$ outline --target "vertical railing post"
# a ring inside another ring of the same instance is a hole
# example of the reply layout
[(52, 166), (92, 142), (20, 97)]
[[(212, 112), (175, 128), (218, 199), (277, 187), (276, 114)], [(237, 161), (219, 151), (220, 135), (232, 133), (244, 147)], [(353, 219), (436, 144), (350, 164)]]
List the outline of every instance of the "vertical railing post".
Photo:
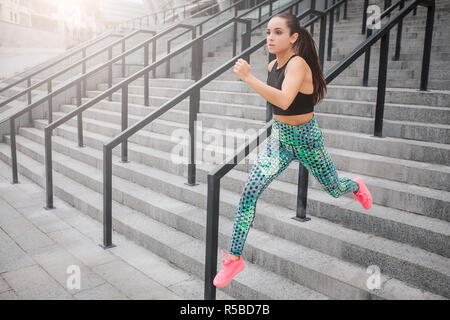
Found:
[[(338, 5), (336, 9), (336, 22), (339, 22), (340, 18), (340, 5)], [(334, 0), (333, 1), (334, 3)]]
[[(397, 25), (397, 33), (396, 42), (395, 53), (393, 59), (394, 61), (398, 61), (399, 59), (401, 47), (402, 31), (403, 18), (401, 18), (399, 23)], [(399, 6), (399, 12), (404, 6), (404, 2), (401, 2)]]
[[(245, 50), (250, 47), (251, 41), (251, 22), (252, 21), (248, 20), (246, 22), (246, 31), (243, 35), (242, 33), (241, 42), (241, 52)], [(243, 58), (245, 60), (250, 64), (250, 54), (246, 54)]]
[[(144, 75), (144, 104), (145, 106), (149, 106), (149, 72), (146, 72)], [(149, 64), (149, 43), (147, 42), (144, 47), (144, 68), (148, 66)]]
[[(78, 141), (78, 146), (80, 147), (84, 147), (83, 138), (83, 129), (82, 116), (82, 112), (79, 112), (77, 115), (77, 121)], [(81, 95), (81, 85), (80, 81), (78, 81), (76, 86), (77, 96), (76, 98), (77, 102), (77, 107), (81, 106), (82, 102)]]
[(344, 15), (343, 19), (346, 20), (347, 20), (347, 6), (348, 0), (346, 0), (344, 3)]
[[(155, 37), (152, 41), (152, 63), (154, 63), (156, 59), (156, 39)], [(153, 68), (152, 73), (152, 77), (155, 78), (156, 78), (156, 68)]]
[(52, 129), (44, 128), (45, 150), (45, 168), (46, 180), (45, 178), (46, 184), (46, 205), (44, 208), (49, 210), (54, 208), (53, 203), (53, 189), (52, 166), (52, 143), (51, 139), (52, 133)]
[[(385, 0), (384, 5), (384, 10), (386, 10), (389, 6), (390, 8), (391, 2), (390, 0), (389, 0)], [(388, 12), (387, 17), (390, 17), (390, 13), (389, 14)]]
[(103, 245), (100, 245), (105, 249), (115, 247), (112, 242), (112, 150), (109, 146), (103, 145)]
[(206, 233), (206, 239), (205, 270), (205, 277), (204, 300), (216, 300), (216, 288), (213, 283), (213, 280), (217, 271), (217, 261), (218, 239), (219, 221), (220, 187), (220, 180), (216, 175), (208, 174), (207, 177), (208, 188), (207, 195), (207, 210)]
[[(108, 88), (111, 88), (112, 86), (112, 82), (113, 66), (111, 62), (109, 62), (108, 67)], [(110, 61), (112, 58), (112, 47), (109, 47), (108, 52), (108, 60)], [(112, 96), (111, 94), (108, 98), (109, 101), (113, 101)], [(134, 23), (134, 20), (133, 21)]]
[[(32, 90), (28, 89), (27, 93), (27, 97), (28, 105), (30, 105), (32, 104), (32, 100), (31, 91)], [(32, 109), (30, 109), (28, 113), (28, 116), (30, 125), (31, 125), (33, 121), (32, 118)], [(31, 87), (31, 79), (29, 76), (27, 79), (27, 88), (29, 88)]]
[[(124, 55), (122, 58), (122, 77), (126, 77), (126, 60)], [(125, 43), (125, 39), (122, 39), (121, 43), (122, 45), (122, 53), (124, 53), (126, 49)]]
[[(171, 59), (169, 58), (166, 63), (166, 78), (169, 78), (170, 72), (170, 61)], [(171, 43), (170, 39), (167, 43), (167, 53), (169, 56), (171, 49)]]
[(333, 36), (334, 18), (334, 8), (330, 10), (329, 15), (330, 15), (329, 20), (330, 24), (329, 25), (328, 39), (327, 54), (327, 60), (330, 61), (331, 61), (332, 57), (332, 50)]
[(189, 101), (189, 125), (188, 123), (189, 131), (189, 151), (188, 174), (188, 179), (186, 185), (192, 186), (199, 185), (196, 182), (196, 163), (195, 159), (197, 150), (196, 149), (196, 142), (198, 134), (203, 134), (197, 132), (196, 124), (197, 118), (197, 113), (199, 109), (200, 91), (199, 87), (191, 93)]
[(52, 118), (53, 113), (52, 102), (52, 97), (50, 94), (52, 91), (52, 81), (50, 78), (47, 83), (48, 90), (47, 90), (49, 95), (47, 100), (48, 108), (48, 123), (50, 123), (53, 121)]
[(296, 216), (291, 218), (295, 220), (303, 222), (309, 221), (311, 219), (308, 217), (306, 217), (307, 198), (308, 184), (308, 176), (309, 172), (300, 162), (299, 165), (298, 186), (297, 201), (296, 212)]
[(382, 36), (381, 41), (380, 51), (379, 68), (378, 81), (376, 106), (375, 115), (374, 136), (382, 137), (383, 121), (384, 107), (385, 101), (385, 97), (387, 78), (388, 53), (389, 45), (389, 30)]
[[(122, 88), (122, 105), (121, 126), (121, 132), (125, 131), (128, 127), (128, 84), (125, 84)], [(127, 141), (125, 138), (121, 145), (121, 160), (124, 164), (128, 162)]]
[[(85, 77), (83, 80), (83, 96), (86, 96), (87, 86), (87, 80)], [(83, 61), (82, 68), (82, 74), (84, 75), (86, 72), (86, 61)], [(82, 53), (82, 58), (84, 59), (86, 56), (86, 48), (83, 48)]]
[(322, 14), (320, 18), (320, 28), (319, 47), (319, 58), (321, 65), (321, 69), (324, 70), (324, 59), (325, 49), (326, 29), (326, 15), (324, 14)]
[(423, 51), (422, 66), (421, 74), (420, 91), (426, 91), (427, 89), (429, 73), (429, 69), (431, 53), (432, 38), (434, 19), (435, 6), (433, 1), (433, 5), (427, 6), (427, 13), (425, 33), (424, 47)]
[(234, 56), (236, 55), (237, 47), (237, 23), (236, 19), (233, 23), (233, 51), (232, 56)]
[(364, 34), (366, 31), (367, 16), (368, 0), (364, 0), (363, 10), (362, 21), (362, 29), (361, 33)]
[[(311, 36), (314, 36), (314, 23), (312, 23), (310, 27), (310, 30)], [(315, 0), (311, 0), (311, 9), (315, 9), (316, 7), (316, 5)], [(314, 18), (314, 15), (310, 15), (310, 19)]]
[[(367, 87), (368, 85), (369, 70), (370, 64), (371, 47), (370, 46), (366, 49), (364, 62), (363, 79), (363, 86)], [(372, 30), (373, 29), (369, 28), (367, 30), (367, 38), (369, 38), (372, 34)]]
[(17, 184), (18, 182), (18, 177), (17, 160), (16, 139), (16, 138), (15, 118), (11, 116), (10, 120), (10, 142), (11, 152), (12, 180), (12, 184)]

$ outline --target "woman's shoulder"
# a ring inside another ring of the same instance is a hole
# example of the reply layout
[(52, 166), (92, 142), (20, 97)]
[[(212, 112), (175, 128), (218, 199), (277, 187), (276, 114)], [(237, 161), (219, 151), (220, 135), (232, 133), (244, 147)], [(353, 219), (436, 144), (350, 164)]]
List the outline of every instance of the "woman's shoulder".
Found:
[(285, 75), (288, 69), (291, 70), (291, 69), (295, 70), (310, 69), (309, 65), (308, 64), (304, 58), (298, 55), (296, 55), (290, 59), (287, 64), (284, 72)]
[(269, 62), (268, 67), (268, 71), (270, 72), (272, 70), (273, 66), (276, 61), (276, 58), (274, 59), (273, 60)]

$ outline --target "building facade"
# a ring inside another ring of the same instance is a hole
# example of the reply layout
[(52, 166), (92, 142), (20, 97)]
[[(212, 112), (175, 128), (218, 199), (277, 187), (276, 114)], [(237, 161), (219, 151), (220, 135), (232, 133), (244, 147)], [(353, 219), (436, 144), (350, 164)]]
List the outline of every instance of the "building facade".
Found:
[(25, 26), (32, 26), (31, 17), (31, 0), (0, 0), (0, 20), (11, 23), (18, 24)]

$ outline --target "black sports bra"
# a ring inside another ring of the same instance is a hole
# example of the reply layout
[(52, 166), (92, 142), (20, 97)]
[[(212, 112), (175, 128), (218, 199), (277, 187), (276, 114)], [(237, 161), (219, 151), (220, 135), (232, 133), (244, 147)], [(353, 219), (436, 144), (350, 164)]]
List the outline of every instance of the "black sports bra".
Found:
[[(282, 115), (296, 115), (309, 113), (313, 111), (314, 107), (313, 94), (305, 94), (299, 91), (290, 106), (285, 110), (267, 101), (268, 105), (272, 106), (273, 114)], [(284, 78), (284, 70), (292, 57), (296, 56), (294, 53), (288, 60), (281, 68), (277, 70), (277, 60), (274, 64), (271, 71), (268, 74), (267, 80), (267, 84), (276, 88), (281, 89)]]

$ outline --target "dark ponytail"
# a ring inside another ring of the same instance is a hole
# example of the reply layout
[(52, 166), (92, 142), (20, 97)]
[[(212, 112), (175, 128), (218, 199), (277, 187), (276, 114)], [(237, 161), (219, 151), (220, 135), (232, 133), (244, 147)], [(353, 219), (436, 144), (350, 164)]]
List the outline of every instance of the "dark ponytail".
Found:
[(305, 60), (309, 66), (312, 72), (313, 84), (314, 88), (313, 95), (314, 105), (318, 104), (324, 97), (327, 90), (325, 81), (321, 67), (314, 40), (307, 29), (303, 27), (301, 27), (299, 21), (296, 16), (288, 12), (284, 12), (275, 15), (274, 17), (280, 17), (286, 19), (287, 26), (290, 30), (290, 36), (297, 32), (298, 33), (298, 37), (295, 43), (293, 44), (294, 52)]

